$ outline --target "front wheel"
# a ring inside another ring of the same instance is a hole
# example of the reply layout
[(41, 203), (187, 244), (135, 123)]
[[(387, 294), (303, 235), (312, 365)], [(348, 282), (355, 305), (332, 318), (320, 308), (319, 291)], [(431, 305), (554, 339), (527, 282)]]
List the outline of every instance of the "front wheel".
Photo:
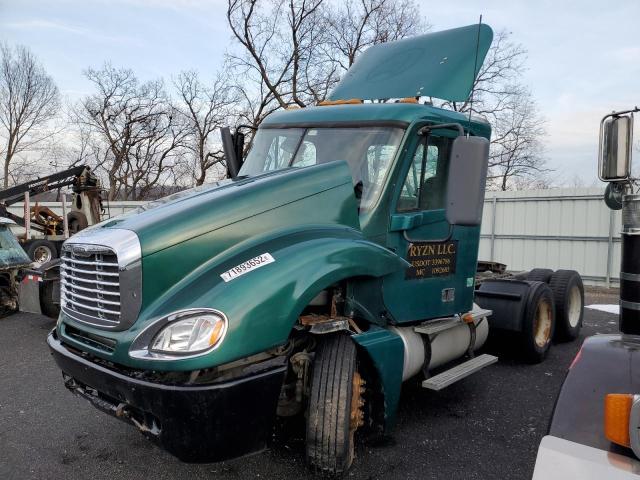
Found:
[(316, 351), (313, 368), (307, 418), (306, 445), (306, 460), (314, 467), (324, 473), (336, 475), (346, 472), (352, 463), (354, 456), (354, 435), (356, 430), (363, 422), (363, 382), (357, 370), (357, 354), (355, 345), (347, 334), (335, 334), (322, 339)]

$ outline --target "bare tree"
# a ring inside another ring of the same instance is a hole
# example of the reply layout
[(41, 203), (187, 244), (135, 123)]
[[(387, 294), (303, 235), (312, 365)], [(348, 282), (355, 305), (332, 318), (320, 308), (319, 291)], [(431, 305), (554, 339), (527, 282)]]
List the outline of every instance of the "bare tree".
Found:
[(348, 0), (340, 6), (336, 5), (327, 6), (324, 0), (228, 0), (227, 19), (233, 35), (241, 50), (229, 56), (231, 64), (245, 80), (242, 90), (242, 97), (247, 107), (244, 116), (255, 126), (275, 110), (292, 106), (303, 107), (323, 101), (338, 81), (341, 73), (351, 65), (358, 54), (371, 45), (401, 38), (426, 30), (426, 24), (415, 14), (419, 9), (414, 0)]
[(233, 116), (232, 106), (238, 101), (239, 97), (237, 90), (229, 85), (227, 80), (223, 75), (219, 75), (210, 87), (202, 83), (196, 71), (186, 71), (179, 74), (174, 83), (180, 99), (179, 110), (188, 125), (188, 147), (193, 154), (195, 167), (191, 172), (196, 185), (201, 185), (205, 182), (208, 172), (217, 165), (224, 166), (224, 157), (219, 138), (219, 128), (226, 125)]
[(50, 127), (50, 121), (58, 114), (59, 104), (59, 91), (52, 79), (29, 49), (23, 46), (10, 47), (2, 42), (0, 46), (0, 125), (3, 142), (0, 146), (0, 153), (3, 157), (4, 188), (8, 188), (12, 161), (21, 153), (35, 149), (52, 136), (54, 132)]
[(377, 44), (396, 40), (426, 32), (431, 27), (420, 17), (418, 4), (412, 0), (349, 0), (340, 4), (323, 8), (323, 15), (328, 24), (327, 33), (327, 43), (324, 48), (326, 56), (344, 72), (354, 63), (357, 56), (370, 46)]
[(502, 112), (493, 116), (493, 137), (489, 164), (490, 170), (488, 182), (503, 191), (508, 189), (510, 180), (518, 179), (520, 186), (533, 183), (539, 187), (547, 182), (543, 175), (549, 171), (542, 153), (543, 149), (541, 139), (545, 135), (544, 122), (538, 113), (534, 102), (528, 92), (522, 92), (510, 99), (510, 106)]
[(177, 150), (185, 145), (187, 130), (182, 118), (171, 104), (161, 79), (140, 84), (132, 70), (115, 68), (107, 63), (101, 70), (89, 69), (84, 73), (98, 91), (84, 98), (74, 109), (73, 119), (85, 136), (89, 134), (93, 162), (97, 170), (105, 173), (109, 187), (109, 200), (119, 197), (138, 199), (147, 194), (162, 180), (169, 177), (165, 173), (174, 166)]
[(140, 200), (162, 195), (164, 185), (172, 176), (168, 173), (184, 160), (183, 149), (186, 145), (190, 130), (179, 111), (169, 105), (163, 114), (155, 115), (150, 118), (152, 125), (147, 125), (145, 138), (134, 146), (125, 167), (124, 181), (125, 199)]
[(510, 41), (510, 32), (500, 31), (496, 35), (473, 86), (473, 95), (463, 102), (433, 102), (443, 107), (466, 113), (470, 113), (486, 118), (493, 127), (489, 165), (489, 186), (505, 190), (509, 188), (511, 183), (515, 186), (529, 184), (534, 181), (545, 183), (544, 175), (551, 170), (547, 166), (541, 139), (545, 134), (545, 121), (538, 111), (536, 104), (530, 93), (522, 84), (522, 76), (525, 66), (527, 52), (521, 45)]

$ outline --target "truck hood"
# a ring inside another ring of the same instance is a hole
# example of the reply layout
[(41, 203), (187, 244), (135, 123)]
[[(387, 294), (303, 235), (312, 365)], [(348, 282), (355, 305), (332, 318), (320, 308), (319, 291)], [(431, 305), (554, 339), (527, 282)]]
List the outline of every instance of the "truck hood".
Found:
[[(341, 161), (301, 168), (291, 168), (262, 174), (257, 176), (223, 181), (189, 190), (149, 203), (123, 215), (99, 224), (98, 228), (115, 228), (131, 230), (136, 233), (140, 241), (143, 257), (152, 254), (196, 237), (201, 236), (305, 198), (346, 184), (351, 185), (352, 179), (346, 162)], [(354, 202), (354, 213), (348, 226), (358, 228)], [(269, 225), (265, 225), (265, 230), (269, 230)]]

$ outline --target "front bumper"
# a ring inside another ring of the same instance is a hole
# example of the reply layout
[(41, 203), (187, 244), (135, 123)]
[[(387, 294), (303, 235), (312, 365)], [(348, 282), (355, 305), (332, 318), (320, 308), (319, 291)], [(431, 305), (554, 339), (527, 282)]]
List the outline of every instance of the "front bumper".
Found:
[(47, 339), (52, 355), (63, 373), (67, 388), (91, 402), (96, 408), (135, 425), (149, 438), (184, 462), (212, 462), (226, 460), (265, 449), (272, 432), (280, 389), (284, 379), (286, 366), (278, 366), (262, 372), (223, 382), (203, 385), (168, 385), (140, 380), (97, 364), (67, 348), (52, 330)]

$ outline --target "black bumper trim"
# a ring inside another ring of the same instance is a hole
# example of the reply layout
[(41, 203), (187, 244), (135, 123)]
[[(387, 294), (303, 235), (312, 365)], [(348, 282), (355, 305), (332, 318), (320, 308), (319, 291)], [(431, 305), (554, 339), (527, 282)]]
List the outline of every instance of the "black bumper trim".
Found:
[(99, 409), (135, 425), (148, 437), (181, 460), (188, 462), (212, 462), (225, 460), (260, 451), (266, 448), (272, 432), (280, 389), (286, 372), (286, 366), (280, 366), (260, 373), (226, 382), (207, 385), (185, 386), (166, 385), (135, 379), (96, 364), (68, 350), (55, 335), (55, 331), (49, 334), (47, 341), (54, 359), (63, 372), (66, 386), (73, 392), (88, 400)]

